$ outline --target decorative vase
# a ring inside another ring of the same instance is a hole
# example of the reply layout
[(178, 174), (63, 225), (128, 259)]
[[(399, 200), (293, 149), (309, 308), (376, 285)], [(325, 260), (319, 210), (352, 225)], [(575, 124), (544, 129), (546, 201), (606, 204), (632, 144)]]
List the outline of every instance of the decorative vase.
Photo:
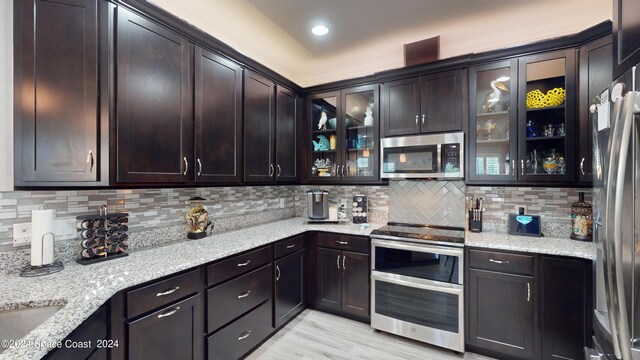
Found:
[(575, 240), (592, 241), (592, 208), (590, 204), (584, 200), (584, 193), (579, 191), (579, 201), (573, 204), (572, 205), (571, 210), (572, 228), (570, 238)]

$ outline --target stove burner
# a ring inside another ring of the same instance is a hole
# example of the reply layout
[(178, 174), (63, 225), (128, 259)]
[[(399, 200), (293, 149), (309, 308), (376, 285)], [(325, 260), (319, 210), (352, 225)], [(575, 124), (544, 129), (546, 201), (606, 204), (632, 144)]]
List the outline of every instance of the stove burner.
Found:
[(432, 225), (412, 224), (389, 222), (387, 225), (372, 231), (371, 235), (378, 235), (398, 237), (414, 240), (427, 241), (446, 242), (458, 244), (464, 244), (464, 239), (465, 233), (463, 228)]

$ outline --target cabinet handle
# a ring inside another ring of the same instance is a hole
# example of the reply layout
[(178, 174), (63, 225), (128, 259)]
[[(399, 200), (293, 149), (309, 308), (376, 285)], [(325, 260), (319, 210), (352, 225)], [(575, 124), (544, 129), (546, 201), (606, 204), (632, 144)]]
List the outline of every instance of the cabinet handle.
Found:
[(288, 249), (290, 249), (295, 247), (295, 244), (292, 244), (285, 247)]
[(280, 275), (281, 277), (281, 272), (278, 265), (276, 265), (276, 281), (279, 281)]
[(89, 164), (89, 172), (92, 173), (94, 165), (94, 160), (92, 150), (89, 150), (89, 152), (86, 159), (86, 163)]
[(343, 259), (342, 263), (343, 267), (343, 270), (346, 270), (346, 263), (345, 265), (346, 260), (346, 256), (344, 255), (343, 254)]
[(178, 306), (168, 311), (158, 315), (157, 318), (161, 318), (168, 317), (176, 313), (180, 308), (180, 306)]
[(246, 291), (237, 296), (238, 299), (245, 298), (249, 296), (251, 292), (252, 291)]
[(516, 170), (515, 169), (516, 163), (515, 165), (515, 160), (512, 160), (511, 163), (511, 175), (513, 176), (517, 175), (515, 173)]
[(251, 335), (251, 331), (250, 330), (246, 330), (248, 331), (243, 332), (238, 338), (239, 341), (245, 339)]
[(530, 287), (530, 283), (527, 283), (527, 302), (530, 302), (531, 291)]
[(279, 164), (277, 166), (277, 173), (276, 178), (279, 178), (281, 175), (281, 168)]
[(345, 165), (342, 165), (342, 173), (341, 171), (342, 177), (345, 177)]
[(246, 266), (250, 264), (251, 260), (247, 260), (246, 262), (242, 263), (238, 263), (237, 266), (240, 267)]
[(348, 242), (344, 241), (336, 241), (337, 244), (344, 245), (348, 245)]
[(422, 114), (422, 126), (426, 125), (425, 124), (425, 114)]
[(275, 170), (273, 164), (270, 164), (269, 173), (268, 177), (269, 175), (269, 177), (273, 177)]
[(585, 174), (584, 167), (585, 158), (583, 156), (581, 159), (580, 165), (580, 169), (581, 173), (584, 177)]
[(419, 115), (416, 115), (415, 120), (416, 126), (418, 129), (419, 125)]
[(510, 262), (506, 260), (503, 261), (499, 260), (489, 259), (489, 261), (494, 263), (501, 264), (507, 264)]
[(524, 160), (521, 160), (521, 175), (523, 176), (525, 175)]
[(169, 295), (173, 293), (179, 289), (181, 287), (177, 286), (175, 288), (167, 290), (163, 292), (157, 293), (156, 296), (159, 297)]
[(198, 167), (199, 167), (197, 175), (200, 176), (202, 172), (202, 164), (200, 159), (198, 157), (197, 159)]
[(188, 169), (188, 161), (186, 157), (183, 157), (183, 160), (185, 165), (185, 169), (183, 173), (183, 175), (187, 175)]
[(337, 258), (337, 268), (340, 269), (340, 255), (338, 255)]

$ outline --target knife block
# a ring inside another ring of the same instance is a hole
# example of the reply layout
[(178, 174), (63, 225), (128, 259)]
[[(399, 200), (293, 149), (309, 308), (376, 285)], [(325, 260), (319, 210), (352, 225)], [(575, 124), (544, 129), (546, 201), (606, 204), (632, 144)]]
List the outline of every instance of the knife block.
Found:
[(468, 212), (469, 216), (469, 224), (468, 222), (469, 231), (474, 232), (482, 232), (482, 223), (483, 211), (479, 211), (475, 213), (478, 217), (479, 218), (478, 220), (474, 220), (474, 211), (472, 210)]

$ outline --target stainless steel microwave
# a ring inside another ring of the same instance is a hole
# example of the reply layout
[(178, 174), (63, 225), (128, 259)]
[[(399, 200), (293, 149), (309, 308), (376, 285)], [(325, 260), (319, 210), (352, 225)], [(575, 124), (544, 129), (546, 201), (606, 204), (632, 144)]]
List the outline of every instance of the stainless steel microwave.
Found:
[(453, 133), (432, 134), (386, 138), (381, 139), (381, 178), (422, 178), (455, 179), (464, 177), (464, 132), (455, 132)]

